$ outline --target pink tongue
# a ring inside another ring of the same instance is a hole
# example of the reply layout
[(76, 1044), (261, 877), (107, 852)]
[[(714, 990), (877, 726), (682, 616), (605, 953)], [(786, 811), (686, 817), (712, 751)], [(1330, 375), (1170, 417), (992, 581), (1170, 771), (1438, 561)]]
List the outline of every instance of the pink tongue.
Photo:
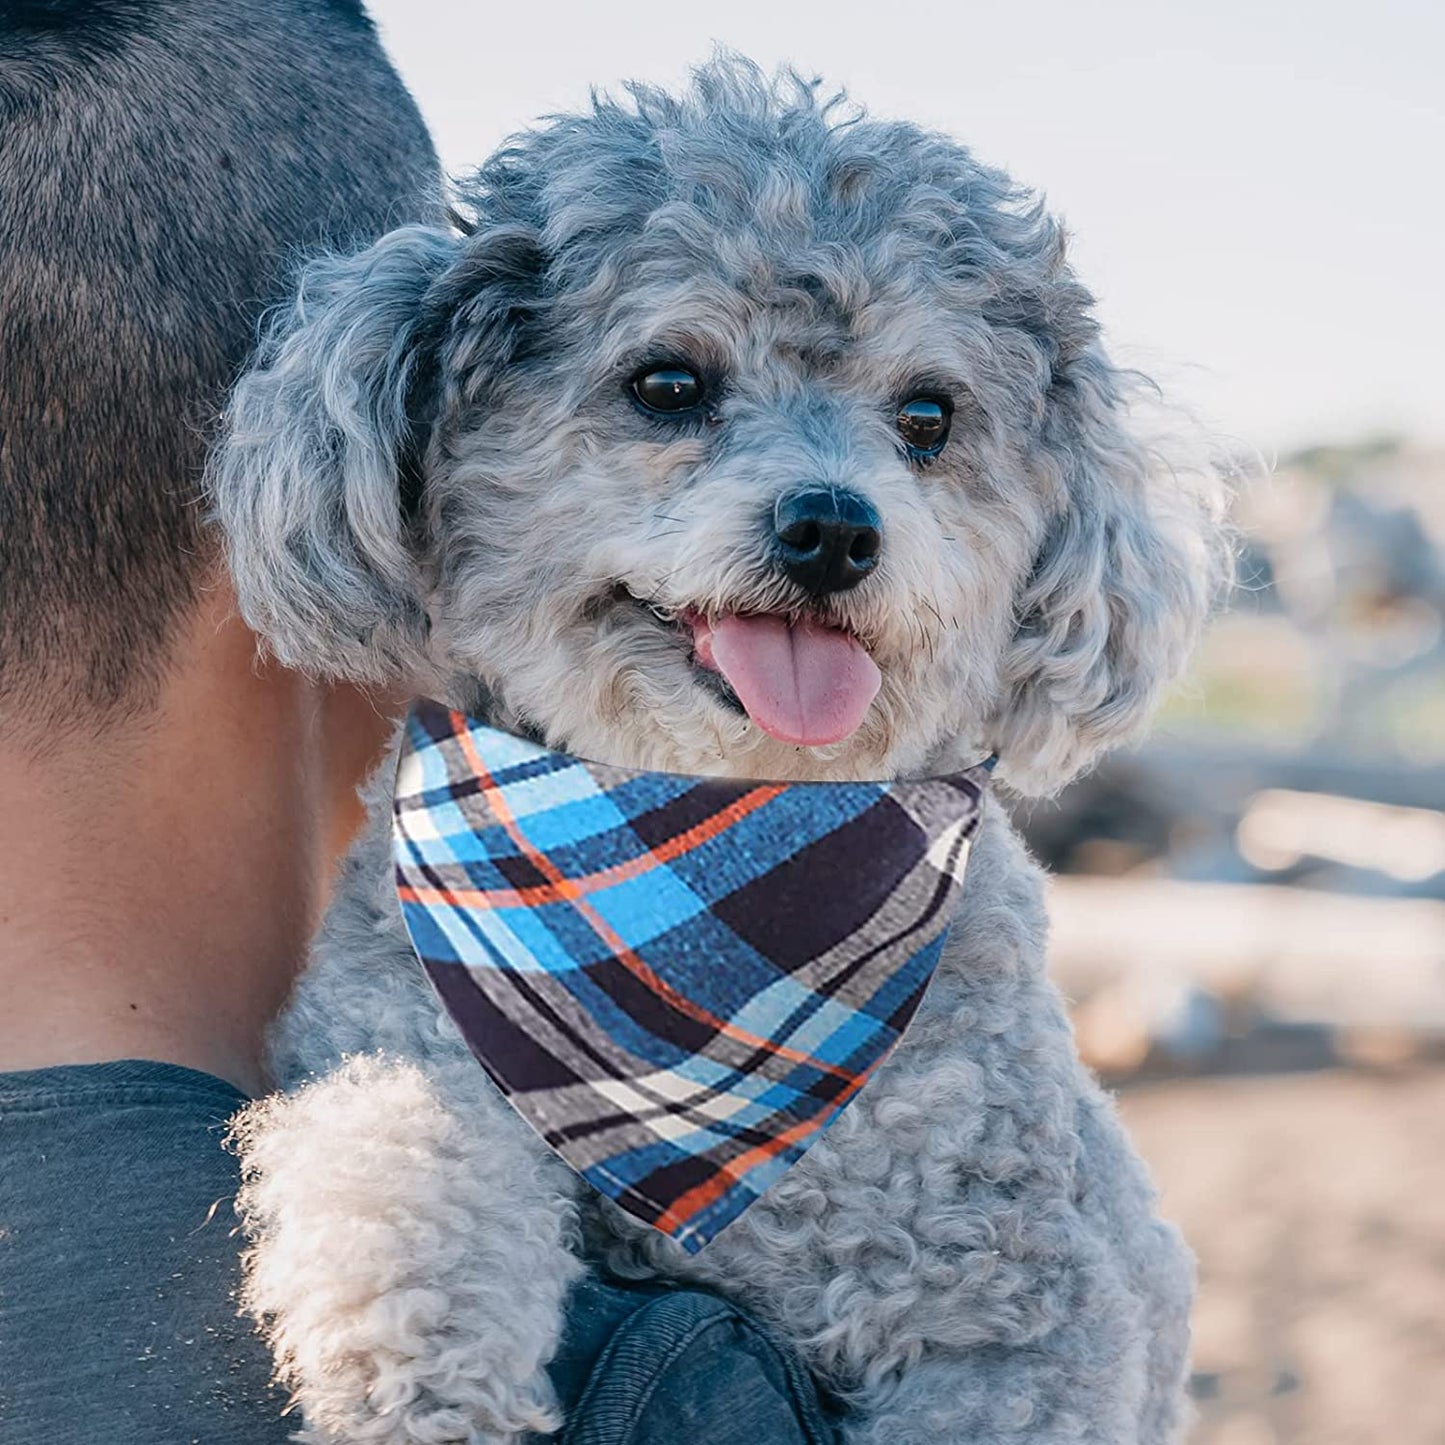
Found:
[(880, 672), (858, 640), (840, 630), (803, 622), (793, 626), (774, 616), (724, 616), (711, 626), (700, 618), (694, 623), (697, 658), (704, 666), (715, 666), (732, 688), (754, 723), (773, 737), (789, 743), (816, 746), (842, 741), (857, 729), (882, 684)]

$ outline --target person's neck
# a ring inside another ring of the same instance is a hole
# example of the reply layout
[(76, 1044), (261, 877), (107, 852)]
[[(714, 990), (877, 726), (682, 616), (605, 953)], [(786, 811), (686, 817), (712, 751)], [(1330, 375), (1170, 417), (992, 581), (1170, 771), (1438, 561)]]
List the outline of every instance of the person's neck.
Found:
[(295, 674), (256, 661), (254, 638), (230, 613), (224, 593), (209, 602), (175, 652), (186, 663), (173, 671), (155, 707), (140, 719), (58, 734), (50, 743), (0, 743), (0, 1071), (133, 1057), (166, 1061), (219, 1075), (250, 1093), (261, 1087), (260, 1053), (264, 1028), (283, 1003), (322, 908), (332, 857), (352, 819), (337, 804), (338, 778), (349, 795), (361, 765), (338, 771), (327, 727), (329, 693)]

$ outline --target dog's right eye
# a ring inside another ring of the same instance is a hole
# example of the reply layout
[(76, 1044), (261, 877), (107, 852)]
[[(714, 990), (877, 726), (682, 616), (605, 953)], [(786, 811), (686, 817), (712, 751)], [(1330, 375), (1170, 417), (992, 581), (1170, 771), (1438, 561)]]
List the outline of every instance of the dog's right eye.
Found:
[(701, 405), (704, 398), (704, 389), (701, 381), (694, 373), (680, 366), (663, 366), (650, 369), (637, 375), (631, 383), (631, 391), (640, 405), (649, 412), (668, 414), (687, 412)]

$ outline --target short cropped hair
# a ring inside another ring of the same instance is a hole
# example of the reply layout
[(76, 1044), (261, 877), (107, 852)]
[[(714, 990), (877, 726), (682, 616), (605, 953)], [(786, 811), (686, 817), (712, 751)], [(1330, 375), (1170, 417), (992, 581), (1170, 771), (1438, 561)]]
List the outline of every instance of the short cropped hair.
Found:
[(163, 676), (171, 640), (217, 553), (198, 506), (207, 428), (254, 345), (263, 311), (284, 299), (297, 263), (308, 251), (361, 244), (402, 223), (438, 218), (442, 202), (438, 163), (419, 112), (389, 63), (359, 0), (0, 0), (0, 709), (29, 722), (142, 706)]

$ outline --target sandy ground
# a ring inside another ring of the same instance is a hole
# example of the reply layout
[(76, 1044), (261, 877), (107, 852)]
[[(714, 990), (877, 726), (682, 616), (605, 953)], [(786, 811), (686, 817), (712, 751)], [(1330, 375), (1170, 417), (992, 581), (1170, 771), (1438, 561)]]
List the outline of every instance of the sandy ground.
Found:
[(1338, 1070), (1285, 1076), (1210, 1078), (1131, 1086), (1120, 1093), (1120, 1107), (1163, 1192), (1163, 1211), (1182, 1225), (1200, 1260), (1200, 1292), (1195, 1321), (1194, 1391), (1200, 1415), (1190, 1445), (1445, 1445), (1445, 1068), (1424, 1068), (1394, 1075)]

